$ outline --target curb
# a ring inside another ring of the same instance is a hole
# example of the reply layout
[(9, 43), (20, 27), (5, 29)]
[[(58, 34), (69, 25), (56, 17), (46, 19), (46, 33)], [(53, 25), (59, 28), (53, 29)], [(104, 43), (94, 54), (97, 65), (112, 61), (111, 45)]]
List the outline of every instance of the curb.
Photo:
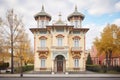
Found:
[[(61, 74), (23, 74), (23, 77), (21, 78), (114, 78), (120, 78), (120, 74), (65, 74), (67, 75)], [(22, 77), (20, 77), (20, 74), (0, 74), (0, 78), (3, 78), (12, 77), (15, 78), (13, 77), (20, 78)]]

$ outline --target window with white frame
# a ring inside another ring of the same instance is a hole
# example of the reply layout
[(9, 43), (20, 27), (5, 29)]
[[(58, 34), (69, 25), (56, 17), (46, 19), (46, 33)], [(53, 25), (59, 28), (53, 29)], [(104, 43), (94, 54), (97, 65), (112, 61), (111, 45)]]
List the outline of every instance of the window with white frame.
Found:
[(45, 68), (45, 59), (41, 59), (41, 68)]
[(79, 47), (79, 39), (75, 38), (77, 39), (74, 39), (74, 47)]
[(78, 22), (79, 21), (75, 20), (75, 28), (79, 27), (78, 26)]
[(42, 19), (41, 24), (41, 28), (44, 28), (44, 21)]
[(74, 59), (74, 67), (77, 68), (79, 67), (79, 59)]
[(46, 47), (46, 39), (40, 39), (40, 47)]
[(57, 38), (58, 46), (62, 46), (62, 42), (63, 38), (61, 37), (59, 37)]

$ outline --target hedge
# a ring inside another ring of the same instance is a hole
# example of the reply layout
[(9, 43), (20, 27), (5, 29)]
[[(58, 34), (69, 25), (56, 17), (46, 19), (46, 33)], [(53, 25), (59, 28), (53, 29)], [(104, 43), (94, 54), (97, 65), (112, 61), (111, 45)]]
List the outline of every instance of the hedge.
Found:
[(86, 68), (87, 70), (96, 72), (100, 72), (101, 70), (101, 66), (97, 65), (87, 65)]
[(106, 73), (108, 71), (115, 71), (120, 72), (120, 66), (110, 66), (108, 69), (107, 66), (103, 65), (104, 66), (96, 65), (87, 65), (86, 68), (87, 70), (97, 72), (102, 72)]
[(32, 65), (25, 65), (27, 66), (23, 66), (22, 69), (23, 72), (28, 71), (30, 71), (34, 69), (34, 66)]
[[(34, 65), (24, 65), (26, 66), (22, 66), (22, 70), (23, 72), (30, 71), (34, 69)], [(15, 69), (15, 73), (20, 73), (21, 69), (21, 67), (16, 67)]]
[(3, 70), (8, 68), (9, 67), (9, 63), (8, 62), (6, 63), (0, 63), (0, 70)]

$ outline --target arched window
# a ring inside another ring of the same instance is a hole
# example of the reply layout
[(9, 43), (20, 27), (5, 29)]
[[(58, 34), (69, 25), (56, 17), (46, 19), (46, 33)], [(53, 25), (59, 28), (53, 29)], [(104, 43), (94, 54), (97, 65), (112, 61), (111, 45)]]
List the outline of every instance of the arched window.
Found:
[(43, 36), (42, 36), (38, 39), (40, 39), (40, 47), (46, 47), (46, 41), (47, 37)]
[(74, 47), (79, 47), (79, 39), (75, 38), (74, 41)]
[(46, 39), (40, 39), (40, 47), (46, 47)]
[(74, 67), (77, 68), (79, 67), (79, 59), (77, 58), (75, 59), (74, 60)]
[(74, 47), (79, 47), (80, 45), (79, 46), (80, 42), (79, 44), (81, 38), (78, 36), (74, 36), (73, 39), (74, 43)]
[(40, 59), (41, 63), (40, 67), (43, 68), (45, 68), (45, 65), (46, 59)]
[(64, 36), (61, 34), (59, 34), (55, 37), (57, 37), (57, 46), (63, 46), (63, 40)]
[(62, 37), (58, 37), (57, 40), (58, 46), (62, 46), (63, 44), (63, 38)]

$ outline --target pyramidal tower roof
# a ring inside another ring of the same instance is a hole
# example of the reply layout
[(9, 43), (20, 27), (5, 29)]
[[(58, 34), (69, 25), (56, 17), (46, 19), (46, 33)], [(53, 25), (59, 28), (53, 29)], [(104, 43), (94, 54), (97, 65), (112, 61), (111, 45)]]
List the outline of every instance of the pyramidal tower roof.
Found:
[(46, 12), (45, 12), (43, 4), (42, 7), (41, 11), (34, 15), (35, 20), (36, 19), (40, 16), (40, 17), (45, 16), (49, 18), (50, 18), (51, 21), (51, 16)]
[(82, 19), (83, 20), (85, 16), (83, 14), (79, 12), (78, 13), (77, 6), (75, 6), (75, 11), (71, 14), (68, 16), (68, 20), (70, 20), (70, 18), (76, 16), (80, 16)]

